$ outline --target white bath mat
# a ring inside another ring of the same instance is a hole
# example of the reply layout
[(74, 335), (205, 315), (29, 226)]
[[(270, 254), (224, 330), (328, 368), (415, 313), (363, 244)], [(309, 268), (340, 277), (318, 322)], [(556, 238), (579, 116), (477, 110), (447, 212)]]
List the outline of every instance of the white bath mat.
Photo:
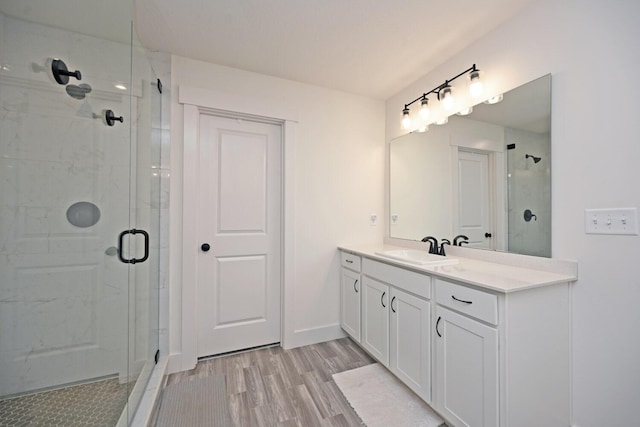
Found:
[(389, 372), (386, 368), (378, 364), (373, 364), (332, 375), (334, 380), (345, 397), (367, 427), (435, 427), (446, 426), (441, 418), (423, 401)]

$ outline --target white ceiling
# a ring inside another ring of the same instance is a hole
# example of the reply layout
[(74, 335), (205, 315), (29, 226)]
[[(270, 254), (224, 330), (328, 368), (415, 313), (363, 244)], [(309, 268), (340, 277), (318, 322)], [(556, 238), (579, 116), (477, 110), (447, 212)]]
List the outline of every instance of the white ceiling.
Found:
[[(444, 62), (476, 39), (512, 17), (532, 0), (375, 0), (134, 0), (136, 29), (142, 44), (148, 48), (255, 72), (377, 98), (386, 99)], [(130, 0), (0, 0), (0, 10), (13, 16), (122, 42), (128, 36), (127, 25), (117, 18), (130, 12)]]

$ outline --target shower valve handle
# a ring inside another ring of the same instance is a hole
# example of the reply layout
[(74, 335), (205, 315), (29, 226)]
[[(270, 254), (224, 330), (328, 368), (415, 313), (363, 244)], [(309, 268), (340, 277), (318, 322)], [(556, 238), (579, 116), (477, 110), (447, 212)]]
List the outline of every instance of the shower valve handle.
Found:
[(69, 81), (69, 77), (73, 77), (77, 79), (77, 80), (81, 80), (82, 76), (80, 70), (72, 71), (68, 70), (66, 65), (63, 60), (58, 59), (54, 59), (51, 63), (51, 71), (56, 81), (57, 82), (62, 85), (66, 85)]
[(105, 115), (105, 119), (108, 126), (114, 126), (115, 122), (115, 121), (119, 121), (121, 123), (125, 122), (122, 116), (116, 117), (113, 111), (109, 109), (110, 110), (106, 110)]
[(76, 78), (77, 80), (81, 80), (82, 78), (81, 72), (78, 70), (71, 72), (73, 71), (66, 71), (60, 70), (59, 73), (60, 75), (72, 77)]

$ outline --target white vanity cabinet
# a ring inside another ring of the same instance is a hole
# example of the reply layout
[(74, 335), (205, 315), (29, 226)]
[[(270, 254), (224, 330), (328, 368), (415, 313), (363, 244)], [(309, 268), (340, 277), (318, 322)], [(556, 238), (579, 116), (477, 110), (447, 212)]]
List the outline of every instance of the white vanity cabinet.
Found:
[(389, 286), (364, 275), (362, 290), (362, 335), (361, 344), (369, 353), (381, 363), (388, 367), (389, 357)]
[(430, 302), (395, 288), (391, 288), (390, 315), (390, 356), (389, 369), (410, 388), (427, 402), (431, 402), (431, 362), (431, 329)]
[(569, 426), (569, 366), (570, 352), (568, 284), (543, 287), (506, 294), (481, 290), (468, 285), (434, 278), (435, 312), (434, 407), (452, 426), (491, 427), (508, 427)]
[(430, 313), (431, 277), (426, 275), (364, 258), (362, 265), (363, 285), (362, 339), (361, 344), (368, 352), (384, 365), (410, 388), (427, 402), (431, 402), (431, 317)]
[(342, 328), (366, 350), (432, 407), (453, 427), (566, 427), (570, 425), (571, 355), (571, 287), (577, 276), (576, 262), (553, 260), (534, 260), (538, 270), (461, 257), (458, 264), (433, 267), (412, 266), (380, 258), (378, 249), (359, 249), (342, 248)]
[[(484, 323), (474, 314), (497, 322), (497, 296), (436, 279), (436, 301), (438, 305), (435, 310), (436, 323), (435, 328), (435, 407), (437, 411), (455, 425), (486, 427), (498, 426), (499, 403), (498, 384), (498, 332), (496, 326)], [(454, 306), (461, 314), (443, 307)]]
[(341, 252), (341, 295), (340, 302), (341, 326), (343, 330), (359, 343), (361, 339), (361, 291), (362, 287), (361, 282), (360, 271), (361, 261), (359, 256), (348, 253)]

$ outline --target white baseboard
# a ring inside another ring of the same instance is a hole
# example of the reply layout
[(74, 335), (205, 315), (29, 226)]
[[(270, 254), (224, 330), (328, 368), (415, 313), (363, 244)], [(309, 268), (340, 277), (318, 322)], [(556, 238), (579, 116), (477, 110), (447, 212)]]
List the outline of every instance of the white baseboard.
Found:
[(182, 353), (173, 353), (168, 356), (166, 375), (182, 371)]
[[(161, 357), (157, 364), (152, 368), (153, 370), (147, 383), (141, 399), (130, 426), (133, 427), (145, 427), (149, 425), (154, 411), (158, 402), (162, 388), (163, 381), (166, 371), (168, 361), (166, 357), (164, 358)], [(127, 425), (126, 421), (123, 425)], [(132, 393), (136, 391), (135, 388)]]
[(288, 349), (337, 339), (345, 337), (346, 335), (341, 328), (339, 324), (332, 324), (319, 327), (306, 329), (295, 330), (293, 334), (291, 342), (287, 342), (284, 350)]
[[(284, 350), (342, 338), (347, 336), (341, 328), (339, 324), (332, 324), (314, 328), (295, 330), (291, 336), (291, 339), (286, 342), (282, 342)], [(183, 365), (183, 353), (171, 353), (168, 358), (166, 373), (170, 374), (183, 371), (186, 369)]]

